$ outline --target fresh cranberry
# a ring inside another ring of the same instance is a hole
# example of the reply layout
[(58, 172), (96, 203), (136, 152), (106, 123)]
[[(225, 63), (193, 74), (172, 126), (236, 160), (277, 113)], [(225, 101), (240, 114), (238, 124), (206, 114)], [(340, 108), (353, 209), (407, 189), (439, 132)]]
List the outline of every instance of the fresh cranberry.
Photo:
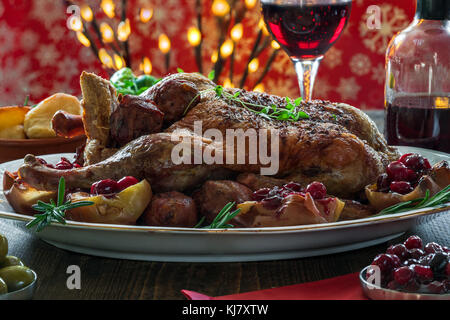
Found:
[(444, 252), (446, 253), (450, 253), (450, 248), (449, 248), (445, 246), (442, 247)]
[(124, 177), (117, 182), (118, 189), (121, 191), (129, 187), (138, 183), (140, 182), (134, 177), (132, 176), (127, 176), (125, 177)]
[(429, 261), (429, 265), (435, 274), (444, 274), (445, 272), (446, 266), (449, 260), (448, 256), (444, 253), (442, 252), (439, 252), (432, 254), (432, 258)]
[(410, 266), (416, 264), (420, 264), (420, 261), (416, 259), (409, 259), (403, 262), (404, 267), (405, 266)]
[(395, 244), (397, 245), (390, 246), (387, 251), (388, 254), (392, 254), (397, 256), (398, 257), (403, 261), (409, 258), (409, 254), (408, 250), (404, 244)]
[(433, 272), (431, 268), (431, 267), (418, 264), (419, 265), (413, 265), (409, 267), (412, 268), (416, 276), (419, 280), (423, 282), (425, 281), (429, 281), (433, 279)]
[(425, 266), (429, 266), (434, 256), (434, 254), (426, 254), (422, 256), (419, 260), (420, 264)]
[(261, 201), (269, 195), (270, 189), (268, 188), (263, 188), (258, 190), (254, 192), (253, 191), (252, 199), (255, 201)]
[(410, 250), (409, 251), (409, 256), (413, 259), (417, 259), (417, 260), (424, 256), (425, 252), (422, 250), (418, 248), (414, 248)]
[(407, 180), (408, 174), (407, 168), (402, 162), (398, 161), (394, 161), (389, 164), (386, 170), (386, 172), (391, 180), (396, 181), (403, 181)]
[(269, 209), (274, 209), (278, 208), (281, 204), (281, 200), (280, 197), (276, 196), (274, 196), (272, 197), (266, 198), (261, 201), (263, 202), (261, 202), (263, 206)]
[(408, 283), (414, 276), (414, 271), (410, 268), (406, 266), (405, 266), (395, 269), (394, 273), (394, 277), (395, 281), (401, 285), (404, 285)]
[(443, 252), (443, 250), (442, 246), (435, 242), (430, 242), (424, 247), (424, 251), (429, 254), (430, 253)]
[(391, 181), (388, 176), (387, 173), (382, 173), (384, 174), (379, 175), (377, 179), (377, 191), (382, 192), (388, 192), (389, 190)]
[(428, 160), (418, 154), (410, 154), (406, 155), (402, 156), (401, 160), (400, 161), (407, 167), (417, 172), (425, 171), (431, 168), (431, 166)]
[(441, 294), (445, 292), (446, 290), (444, 283), (439, 281), (433, 281), (427, 285), (427, 289), (430, 293), (435, 294)]
[(405, 159), (410, 156), (414, 154), (412, 153), (406, 153), (408, 154), (403, 154), (399, 159), (399, 161), (403, 163), (404, 165), (405, 163)]
[(387, 285), (387, 288), (393, 290), (397, 290), (399, 288), (400, 284), (394, 280), (390, 281)]
[(302, 191), (302, 187), (299, 183), (291, 182), (289, 183), (284, 185), (283, 188), (286, 189), (287, 189), (294, 192), (298, 192)]
[(394, 262), (393, 263), (392, 256), (388, 254), (378, 254), (374, 259), (371, 264), (379, 267), (381, 272), (386, 274), (392, 270)]
[(404, 245), (409, 249), (417, 248), (421, 249), (423, 244), (422, 241), (422, 239), (418, 236), (414, 235), (412, 236), (411, 236), (404, 241)]
[(111, 194), (115, 193), (119, 190), (117, 182), (111, 179), (106, 179), (93, 183), (91, 187), (90, 193), (95, 195), (102, 194)]
[(46, 165), (47, 165), (47, 162), (42, 158), (38, 157), (36, 158), (41, 164)]
[(449, 261), (446, 265), (445, 270), (445, 275), (448, 277), (450, 277), (450, 263)]
[(405, 194), (410, 193), (413, 189), (410, 183), (405, 181), (393, 181), (392, 183), (391, 181), (390, 187), (391, 191), (401, 194)]
[(73, 163), (73, 167), (76, 168), (81, 168), (82, 166), (77, 163)]
[(392, 260), (392, 264), (393, 268), (395, 268), (400, 267), (402, 263), (400, 258), (397, 255), (393, 254), (389, 254), (389, 256), (390, 256)]
[(327, 191), (325, 186), (320, 182), (311, 182), (313, 183), (309, 184), (305, 190), (305, 192), (310, 193), (313, 199), (322, 199), (326, 197), (326, 195)]
[(411, 281), (407, 283), (404, 287), (404, 290), (410, 292), (417, 292), (420, 288), (420, 286), (418, 282), (414, 279), (411, 280)]
[(412, 182), (413, 182), (417, 181), (419, 177), (417, 173), (413, 170), (411, 169), (407, 169), (407, 181)]
[(68, 170), (73, 168), (73, 165), (69, 162), (62, 160), (55, 165), (55, 169), (62, 170)]

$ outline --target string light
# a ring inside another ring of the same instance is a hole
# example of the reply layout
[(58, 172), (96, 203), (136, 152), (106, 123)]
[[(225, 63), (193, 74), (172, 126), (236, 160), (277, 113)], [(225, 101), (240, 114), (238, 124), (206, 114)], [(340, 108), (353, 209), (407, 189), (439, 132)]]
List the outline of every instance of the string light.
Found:
[(82, 44), (87, 47), (91, 46), (90, 45), (90, 42), (88, 38), (80, 31), (78, 31), (76, 32), (77, 38), (81, 44)]
[(227, 39), (222, 45), (220, 48), (220, 54), (223, 59), (225, 59), (229, 57), (232, 53), (234, 49), (234, 45), (232, 40), (231, 39)]
[(247, 9), (251, 9), (254, 8), (257, 2), (257, 0), (245, 0), (245, 5)]
[(115, 15), (115, 5), (113, 1), (111, 0), (102, 0), (101, 5), (101, 7), (106, 15), (110, 18), (113, 18)]
[(248, 65), (248, 71), (252, 73), (257, 71), (259, 66), (259, 62), (258, 58), (253, 58)]
[(171, 45), (170, 39), (165, 34), (161, 34), (159, 37), (158, 44), (160, 50), (163, 54), (167, 54), (170, 51)]
[(111, 57), (104, 48), (101, 48), (99, 51), (99, 57), (102, 64), (110, 68), (113, 68), (113, 61)]
[(121, 69), (124, 65), (124, 61), (123, 61), (122, 57), (116, 54), (114, 54), (114, 63), (117, 70)]
[(264, 92), (264, 85), (261, 83), (260, 83), (256, 85), (253, 90), (255, 92)]
[(140, 64), (140, 70), (144, 72), (146, 74), (151, 74), (152, 70), (152, 64), (149, 58), (145, 56)]
[(105, 43), (109, 43), (113, 41), (114, 39), (114, 33), (112, 29), (106, 22), (102, 22), (100, 26), (100, 31), (102, 35), (102, 38)]
[(234, 88), (234, 86), (230, 79), (231, 78), (226, 78), (223, 83), (223, 87), (226, 88)]
[(88, 5), (85, 5), (81, 6), (81, 15), (84, 20), (88, 22), (91, 22), (93, 18), (93, 13), (91, 9)]
[(118, 40), (124, 42), (127, 40), (131, 32), (130, 22), (128, 18), (124, 21), (121, 21), (118, 26), (117, 33)]
[(241, 23), (237, 23), (239, 24), (234, 25), (230, 32), (230, 35), (233, 41), (237, 42), (238, 41), (242, 38), (243, 34), (243, 26)]
[(141, 22), (146, 23), (151, 20), (151, 19), (153, 15), (153, 9), (151, 8), (141, 8), (140, 11), (140, 18)]
[(229, 13), (230, 9), (230, 7), (227, 1), (225, 0), (214, 0), (211, 7), (212, 11), (212, 12), (215, 16), (222, 17)]
[(82, 31), (83, 27), (83, 24), (81, 20), (78, 16), (72, 16), (69, 21), (70, 27), (72, 30), (77, 32)]
[(216, 63), (218, 59), (218, 51), (216, 50), (214, 50), (211, 56), (211, 61), (212, 63)]
[(259, 20), (258, 27), (261, 31), (262, 29), (263, 34), (268, 37), (269, 33), (263, 19), (262, 18)]
[(187, 35), (188, 41), (191, 45), (192, 46), (196, 47), (197, 46), (201, 43), (201, 34), (198, 28), (196, 27), (189, 27)]
[(280, 49), (280, 45), (274, 40), (272, 40), (271, 45), (272, 48), (276, 50)]

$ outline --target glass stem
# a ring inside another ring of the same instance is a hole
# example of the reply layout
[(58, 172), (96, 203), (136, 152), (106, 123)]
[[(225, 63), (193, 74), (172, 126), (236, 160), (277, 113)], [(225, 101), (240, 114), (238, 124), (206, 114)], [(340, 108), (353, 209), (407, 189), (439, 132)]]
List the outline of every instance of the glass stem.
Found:
[(308, 101), (312, 99), (312, 94), (314, 83), (320, 62), (324, 56), (319, 56), (319, 57), (312, 59), (303, 60), (292, 58), (296, 72), (300, 89), (301, 95), (303, 101)]

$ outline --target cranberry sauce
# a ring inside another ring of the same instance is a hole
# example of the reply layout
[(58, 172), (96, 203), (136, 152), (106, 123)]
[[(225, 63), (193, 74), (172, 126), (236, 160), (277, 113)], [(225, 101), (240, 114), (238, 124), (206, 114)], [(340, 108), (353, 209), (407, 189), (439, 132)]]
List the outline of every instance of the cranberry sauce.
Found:
[(90, 194), (95, 195), (113, 196), (117, 193), (129, 187), (138, 183), (139, 181), (135, 178), (131, 176), (127, 176), (117, 181), (110, 179), (106, 179), (98, 181), (92, 184), (90, 191)]
[(388, 166), (385, 173), (380, 175), (377, 180), (377, 191), (382, 192), (395, 192), (401, 194), (406, 194), (412, 191), (417, 185), (421, 177), (429, 173), (431, 169), (431, 166), (428, 160), (418, 154), (413, 153), (403, 154), (398, 161), (391, 162)]

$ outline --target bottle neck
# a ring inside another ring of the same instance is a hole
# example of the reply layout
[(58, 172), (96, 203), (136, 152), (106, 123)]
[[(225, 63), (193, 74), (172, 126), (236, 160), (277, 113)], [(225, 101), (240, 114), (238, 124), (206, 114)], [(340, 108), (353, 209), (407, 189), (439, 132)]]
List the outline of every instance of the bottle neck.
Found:
[(450, 0), (417, 0), (417, 5), (415, 17), (416, 19), (435, 20), (450, 20)]

